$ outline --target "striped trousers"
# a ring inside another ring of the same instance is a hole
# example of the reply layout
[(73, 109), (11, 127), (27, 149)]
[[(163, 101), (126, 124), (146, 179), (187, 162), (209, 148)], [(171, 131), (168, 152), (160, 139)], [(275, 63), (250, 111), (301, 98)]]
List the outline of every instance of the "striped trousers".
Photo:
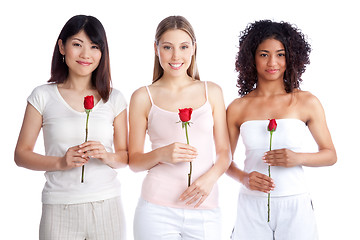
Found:
[(77, 204), (71, 204), (67, 205), (59, 204), (43, 204), (43, 210), (40, 224), (39, 239), (42, 240), (119, 240), (126, 240), (126, 230), (124, 213), (120, 197), (110, 199), (101, 201)]

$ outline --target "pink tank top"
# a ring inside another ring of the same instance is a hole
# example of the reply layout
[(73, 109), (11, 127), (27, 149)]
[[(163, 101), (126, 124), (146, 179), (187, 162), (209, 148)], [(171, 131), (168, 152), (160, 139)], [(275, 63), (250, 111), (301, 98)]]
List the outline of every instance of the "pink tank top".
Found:
[[(183, 201), (178, 200), (180, 196), (187, 188), (187, 178), (189, 171), (189, 162), (176, 164), (160, 163), (149, 170), (143, 182), (141, 195), (143, 199), (152, 203), (164, 206), (179, 208), (193, 208), (195, 204), (187, 206)], [(206, 93), (206, 103), (193, 111), (191, 119), (192, 124), (188, 129), (189, 143), (197, 149), (198, 153), (197, 159), (193, 160), (192, 177), (192, 182), (209, 170), (213, 166), (214, 154), (213, 127), (213, 122), (212, 109), (208, 100), (207, 85), (204, 81)], [(155, 105), (148, 87), (146, 87), (152, 104), (148, 117), (148, 135), (152, 145), (152, 149), (154, 149), (178, 142), (186, 143), (186, 139), (185, 130), (183, 129), (177, 112), (173, 112), (162, 109)], [(199, 209), (209, 209), (218, 207), (218, 186), (215, 184), (210, 194), (204, 202), (200, 205)]]

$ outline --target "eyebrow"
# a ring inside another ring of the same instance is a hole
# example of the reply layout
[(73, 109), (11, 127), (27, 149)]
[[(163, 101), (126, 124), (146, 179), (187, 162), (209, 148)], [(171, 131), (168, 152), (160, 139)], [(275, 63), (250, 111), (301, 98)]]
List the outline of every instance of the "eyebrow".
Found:
[[(263, 52), (269, 53), (271, 51), (265, 50), (259, 50), (260, 53), (260, 51)], [(280, 50), (276, 50), (276, 52), (286, 51), (284, 50), (286, 49), (278, 49)]]
[(85, 42), (84, 41), (78, 38), (74, 38), (71, 40), (77, 40), (81, 42)]
[[(163, 42), (160, 44), (169, 44), (173, 45), (173, 43), (169, 42)], [(182, 42), (181, 44), (192, 44), (190, 42), (184, 41), (186, 42)]]

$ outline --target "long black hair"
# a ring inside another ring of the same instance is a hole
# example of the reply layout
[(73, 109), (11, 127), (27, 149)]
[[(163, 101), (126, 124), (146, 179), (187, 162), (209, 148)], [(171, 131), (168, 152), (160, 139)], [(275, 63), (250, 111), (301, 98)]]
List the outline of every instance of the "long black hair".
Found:
[(69, 19), (62, 29), (56, 42), (53, 54), (51, 70), (51, 79), (47, 82), (56, 83), (63, 83), (66, 79), (68, 77), (69, 71), (67, 64), (63, 60), (63, 56), (60, 52), (58, 42), (60, 38), (65, 46), (67, 39), (83, 30), (91, 40), (95, 44), (99, 46), (102, 54), (99, 65), (93, 73), (91, 78), (92, 84), (97, 90), (104, 101), (106, 102), (109, 97), (111, 89), (111, 79), (110, 68), (109, 53), (107, 39), (104, 27), (98, 19), (92, 16), (80, 15), (76, 15)]

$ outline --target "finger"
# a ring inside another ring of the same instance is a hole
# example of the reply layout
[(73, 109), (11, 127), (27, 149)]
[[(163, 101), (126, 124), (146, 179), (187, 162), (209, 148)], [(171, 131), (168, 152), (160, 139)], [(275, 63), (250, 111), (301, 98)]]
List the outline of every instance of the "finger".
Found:
[(93, 151), (89, 151), (84, 154), (85, 156), (93, 158), (104, 158), (105, 156), (106, 151), (104, 150), (95, 150)]
[(81, 149), (84, 149), (88, 147), (90, 147), (103, 146), (100, 142), (94, 141), (88, 141), (86, 142), (85, 142), (78, 146), (80, 150)]
[(180, 195), (179, 200), (182, 201), (183, 201), (193, 196), (198, 192), (196, 191), (195, 190), (195, 186), (193, 185), (191, 185)]
[(197, 153), (197, 149), (194, 147), (188, 144), (182, 143), (177, 143), (176, 146), (177, 147), (180, 149), (184, 149), (194, 153)]
[(82, 153), (89, 152), (100, 151), (98, 152), (105, 150), (104, 146), (100, 144), (95, 144), (97, 145), (92, 144), (90, 145), (82, 148), (77, 152), (84, 152)]
[(75, 157), (74, 159), (73, 157), (72, 163), (77, 166), (81, 166), (87, 163), (88, 161), (88, 159), (86, 159), (79, 157)]
[(264, 192), (268, 192), (274, 189), (275, 186), (272, 179), (265, 175), (261, 177), (257, 177), (249, 180), (249, 184), (256, 190)]
[(197, 158), (191, 155), (181, 154), (180, 155), (176, 155), (172, 158), (176, 161), (174, 162), (191, 162), (195, 159)]
[(202, 196), (203, 195), (199, 192), (197, 192), (190, 200), (186, 202), (186, 205), (190, 205), (199, 200)]
[(198, 207), (206, 200), (207, 196), (208, 195), (203, 195), (196, 205), (193, 207), (196, 208)]

